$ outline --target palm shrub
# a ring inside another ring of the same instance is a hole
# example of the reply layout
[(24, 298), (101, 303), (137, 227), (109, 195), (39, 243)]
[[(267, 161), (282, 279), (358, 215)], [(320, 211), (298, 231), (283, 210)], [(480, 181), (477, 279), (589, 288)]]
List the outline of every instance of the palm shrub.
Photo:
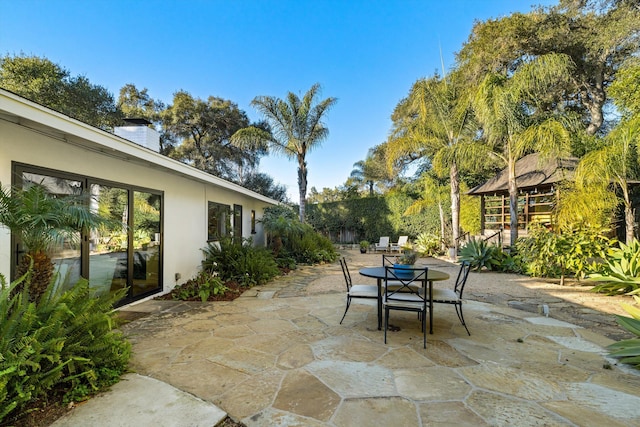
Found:
[(277, 206), (264, 209), (266, 210), (261, 221), (268, 237), (267, 244), (272, 250), (277, 259), (280, 255), (280, 251), (284, 249), (286, 253), (290, 249), (292, 240), (304, 232), (305, 226), (297, 219), (296, 214), (293, 210), (285, 206)]
[(210, 244), (203, 249), (204, 259), (202, 263), (203, 270), (212, 273), (217, 273), (222, 281), (235, 281), (244, 286), (249, 287), (263, 284), (280, 274), (272, 252), (263, 247), (257, 247), (252, 245), (251, 239), (246, 239), (239, 243), (229, 239), (222, 239), (218, 245)]
[(0, 423), (6, 420), (11, 423), (27, 402), (46, 396), (51, 389), (64, 389), (66, 401), (83, 400), (89, 395), (118, 381), (121, 374), (126, 371), (131, 351), (130, 343), (115, 329), (117, 322), (113, 308), (114, 304), (125, 295), (126, 288), (114, 293), (97, 296), (91, 292), (87, 281), (83, 279), (73, 287), (60, 295), (53, 295), (53, 280), (36, 303), (30, 296), (31, 269), (25, 275), (8, 285), (4, 277), (0, 276), (0, 319)]
[(619, 243), (619, 248), (611, 248), (608, 252), (606, 259), (606, 264), (601, 272), (595, 273), (588, 276), (590, 281), (602, 282), (591, 290), (595, 292), (605, 293), (609, 295), (624, 294), (640, 294), (640, 243), (637, 239), (628, 244)]
[(628, 317), (616, 315), (616, 319), (619, 325), (636, 336), (638, 338), (628, 339), (612, 344), (607, 347), (611, 356), (620, 358), (620, 362), (635, 365), (638, 369), (640, 366), (640, 309), (637, 305), (640, 301), (639, 297), (634, 295), (636, 306), (624, 303), (622, 304), (623, 308), (633, 317)]
[(471, 239), (464, 247), (462, 247), (459, 253), (459, 261), (468, 261), (473, 269), (479, 271), (485, 268), (489, 270), (497, 270), (501, 264), (501, 259), (502, 253), (501, 248), (493, 244), (489, 244), (484, 240)]

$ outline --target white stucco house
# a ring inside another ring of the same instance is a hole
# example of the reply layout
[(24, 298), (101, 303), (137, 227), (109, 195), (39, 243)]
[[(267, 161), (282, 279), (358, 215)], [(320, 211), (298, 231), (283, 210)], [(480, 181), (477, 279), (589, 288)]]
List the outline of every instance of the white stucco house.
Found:
[[(60, 285), (67, 286), (81, 275), (89, 279), (92, 287), (103, 290), (130, 287), (123, 305), (165, 293), (197, 274), (203, 257), (201, 249), (222, 235), (249, 237), (258, 245), (265, 245), (265, 236), (259, 221), (266, 207), (277, 205), (276, 201), (162, 155), (158, 151), (158, 138), (155, 130), (139, 124), (116, 129), (114, 134), (98, 129), (4, 90), (0, 89), (0, 184), (4, 187), (40, 184), (61, 197), (88, 191), (91, 196), (90, 206), (101, 214), (122, 220), (128, 227), (121, 230), (93, 231), (80, 239), (81, 244), (67, 244), (52, 257), (60, 272)], [(0, 227), (0, 273), (10, 279), (22, 251), (21, 244), (7, 229)]]

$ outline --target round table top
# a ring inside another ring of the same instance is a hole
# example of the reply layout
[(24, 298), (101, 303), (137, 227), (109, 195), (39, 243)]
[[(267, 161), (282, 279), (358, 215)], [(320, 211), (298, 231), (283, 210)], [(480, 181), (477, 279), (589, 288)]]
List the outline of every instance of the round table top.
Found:
[[(369, 267), (363, 268), (359, 270), (359, 274), (367, 277), (371, 277), (381, 279), (385, 279), (385, 267), (379, 266), (381, 267)], [(432, 281), (441, 281), (449, 279), (449, 274), (437, 270), (429, 269), (427, 273), (427, 280)], [(419, 265), (416, 267), (420, 267)]]

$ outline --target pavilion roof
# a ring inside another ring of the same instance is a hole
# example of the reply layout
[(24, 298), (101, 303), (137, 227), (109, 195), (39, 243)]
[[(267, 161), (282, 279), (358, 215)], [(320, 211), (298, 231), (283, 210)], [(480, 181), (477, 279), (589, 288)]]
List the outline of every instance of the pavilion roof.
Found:
[[(519, 189), (532, 189), (538, 187), (550, 186), (561, 181), (573, 179), (574, 171), (580, 159), (574, 157), (564, 158), (546, 158), (537, 153), (533, 153), (524, 157), (516, 162), (516, 182)], [(508, 192), (508, 170), (505, 168), (495, 176), (484, 183), (470, 190), (467, 194), (476, 195), (500, 193), (504, 193)]]

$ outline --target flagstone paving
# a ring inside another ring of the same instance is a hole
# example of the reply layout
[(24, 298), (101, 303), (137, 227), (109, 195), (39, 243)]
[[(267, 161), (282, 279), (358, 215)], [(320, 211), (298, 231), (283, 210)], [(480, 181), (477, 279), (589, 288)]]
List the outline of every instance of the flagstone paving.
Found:
[[(246, 426), (355, 426), (376, 425), (429, 426), (640, 426), (640, 377), (636, 371), (608, 358), (603, 347), (614, 342), (601, 334), (555, 317), (563, 300), (551, 295), (543, 302), (551, 305), (550, 317), (509, 305), (504, 296), (496, 295), (493, 305), (479, 300), (491, 299), (475, 284), (463, 309), (472, 336), (468, 336), (451, 306), (434, 307), (434, 335), (427, 335), (427, 350), (423, 349), (420, 323), (412, 313), (392, 313), (390, 322), (400, 330), (388, 332), (388, 344), (383, 343), (383, 332), (377, 330), (376, 306), (354, 301), (341, 326), (339, 322), (345, 308), (344, 281), (338, 264), (303, 268), (264, 287), (251, 289), (233, 302), (191, 303), (153, 300), (127, 307), (128, 311), (150, 313), (123, 326), (133, 344), (132, 368), (141, 374), (150, 376), (212, 403)], [(375, 283), (358, 276), (357, 269), (378, 261), (378, 257), (361, 257), (354, 251), (346, 251), (354, 282)], [(429, 265), (454, 275), (458, 266), (429, 258)], [(470, 280), (477, 282), (490, 277), (472, 273)], [(611, 321), (612, 314), (594, 313)], [(450, 280), (435, 286), (451, 286)], [(541, 301), (525, 301), (534, 307)]]

